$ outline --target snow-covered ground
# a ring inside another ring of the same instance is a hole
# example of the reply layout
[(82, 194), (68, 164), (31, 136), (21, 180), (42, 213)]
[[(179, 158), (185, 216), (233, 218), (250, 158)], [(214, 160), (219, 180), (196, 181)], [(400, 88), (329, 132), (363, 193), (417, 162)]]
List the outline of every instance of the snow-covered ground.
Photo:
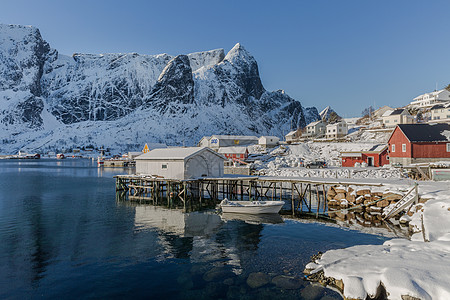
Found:
[(429, 198), (430, 200), (424, 204), (423, 209), (414, 214), (410, 224), (416, 229), (410, 240), (404, 239), (393, 239), (386, 242), (382, 245), (371, 245), (357, 246), (344, 249), (327, 251), (316, 263), (310, 263), (306, 268), (313, 269), (317, 272), (323, 270), (326, 277), (331, 277), (344, 282), (344, 296), (353, 299), (365, 299), (367, 295), (375, 296), (380, 283), (384, 286), (388, 294), (388, 299), (400, 299), (406, 295), (422, 299), (450, 299), (450, 182), (421, 182), (418, 187), (422, 198)]
[[(254, 166), (260, 175), (290, 177), (307, 177), (330, 178), (389, 178), (396, 179), (406, 177), (401, 169), (388, 167), (378, 168), (344, 168), (340, 167), (340, 153), (343, 151), (354, 151), (367, 150), (373, 147), (377, 143), (342, 143), (320, 142), (309, 142), (300, 144), (283, 146), (276, 148), (264, 155), (257, 156), (255, 161)], [(306, 169), (301, 164), (318, 160), (326, 161), (329, 167), (324, 169)], [(250, 153), (257, 154), (262, 151), (257, 145), (249, 148)]]

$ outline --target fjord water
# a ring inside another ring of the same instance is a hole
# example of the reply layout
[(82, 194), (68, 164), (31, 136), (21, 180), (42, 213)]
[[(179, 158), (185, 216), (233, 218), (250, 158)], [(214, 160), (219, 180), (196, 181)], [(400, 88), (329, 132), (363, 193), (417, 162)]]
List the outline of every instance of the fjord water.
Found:
[[(48, 298), (57, 299), (101, 298), (166, 299), (320, 299), (341, 298), (336, 292), (316, 286), (304, 281), (294, 289), (288, 278), (302, 278), (302, 272), (310, 257), (318, 252), (360, 244), (381, 244), (385, 238), (317, 223), (307, 223), (286, 219), (280, 223), (273, 222), (263, 223), (252, 220), (224, 220), (214, 211), (189, 213), (125, 201), (117, 201), (113, 175), (126, 173), (125, 169), (99, 169), (90, 159), (72, 159), (60, 160), (42, 159), (22, 161), (6, 160), (0, 161), (0, 299)], [(258, 288), (251, 288), (247, 282), (249, 274), (262, 271), (270, 279), (282, 279)]]

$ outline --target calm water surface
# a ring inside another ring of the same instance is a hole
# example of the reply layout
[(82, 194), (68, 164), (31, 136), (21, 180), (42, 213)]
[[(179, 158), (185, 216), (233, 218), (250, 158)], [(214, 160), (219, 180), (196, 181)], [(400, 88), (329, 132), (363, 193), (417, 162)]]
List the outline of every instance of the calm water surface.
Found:
[(314, 223), (305, 223), (287, 219), (277, 224), (267, 224), (252, 220), (224, 220), (213, 211), (184, 214), (180, 211), (116, 200), (113, 175), (123, 173), (123, 170), (99, 169), (90, 160), (68, 159), (61, 161), (41, 159), (30, 161), (0, 160), (0, 299), (46, 298), (59, 299), (63, 298), (204, 299), (340, 299), (336, 292), (303, 282), (300, 289), (290, 289), (270, 284), (253, 290), (246, 282), (252, 272), (263, 272), (273, 278), (282, 275), (301, 278), (303, 269), (312, 255), (318, 252), (360, 244), (382, 244), (386, 238)]

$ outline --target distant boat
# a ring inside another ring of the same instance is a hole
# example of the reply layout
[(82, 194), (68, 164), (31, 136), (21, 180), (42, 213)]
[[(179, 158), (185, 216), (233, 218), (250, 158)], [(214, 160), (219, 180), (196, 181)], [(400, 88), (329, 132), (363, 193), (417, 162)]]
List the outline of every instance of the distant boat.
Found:
[(225, 198), (220, 204), (223, 213), (229, 213), (252, 214), (269, 214), (278, 213), (284, 204), (284, 201), (231, 201)]
[(65, 157), (63, 153), (58, 153), (56, 156), (57, 159), (65, 159)]
[(8, 158), (13, 159), (40, 159), (40, 154), (34, 153), (35, 154), (30, 154), (22, 151), (18, 151), (20, 152), (16, 155), (9, 156)]

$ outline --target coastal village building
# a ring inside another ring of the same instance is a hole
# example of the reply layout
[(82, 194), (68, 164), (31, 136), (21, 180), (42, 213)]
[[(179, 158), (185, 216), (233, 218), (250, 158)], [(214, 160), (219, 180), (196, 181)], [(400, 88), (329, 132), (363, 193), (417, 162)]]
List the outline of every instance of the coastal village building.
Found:
[(378, 119), (382, 117), (385, 112), (390, 110), (393, 111), (394, 111), (394, 108), (392, 108), (388, 106), (384, 106), (379, 108), (373, 112), (373, 119)]
[(348, 127), (346, 122), (345, 121), (341, 121), (336, 123), (326, 125), (326, 138), (330, 138), (328, 139), (335, 138), (340, 138), (347, 135), (348, 131)]
[(248, 153), (249, 155), (248, 149), (245, 147), (222, 147), (218, 149), (218, 153), (224, 156), (229, 159), (233, 159), (246, 160), (248, 157)]
[(448, 120), (450, 119), (450, 103), (446, 103), (448, 104), (439, 104), (434, 106), (430, 109), (431, 115), (431, 121)]
[(206, 136), (202, 137), (202, 138), (198, 144), (199, 147), (210, 147), (210, 139), (211, 137), (209, 136)]
[(297, 129), (297, 130), (292, 131), (285, 135), (285, 139), (288, 144), (299, 141), (302, 135), (301, 129)]
[(380, 167), (389, 164), (388, 151), (388, 147), (385, 143), (380, 145), (375, 145), (369, 149), (356, 151), (341, 152), (341, 163), (342, 167), (353, 167), (356, 165), (365, 163), (371, 167)]
[(267, 147), (274, 147), (278, 144), (280, 140), (278, 137), (274, 136), (261, 136), (258, 141), (258, 144)]
[(414, 117), (409, 113), (407, 109), (399, 108), (392, 111), (390, 110), (386, 111), (382, 116), (383, 124), (386, 127), (394, 127), (399, 124), (413, 124), (414, 122)]
[(169, 179), (175, 179), (182, 180), (203, 177), (222, 177), (224, 173), (224, 165), (225, 157), (209, 148), (201, 147), (179, 147), (177, 148), (155, 149), (149, 152), (136, 157), (136, 174), (142, 174), (153, 175)]
[(423, 163), (441, 161), (443, 160), (450, 161), (450, 125), (446, 123), (440, 123), (438, 124), (402, 124), (397, 126), (391, 135), (388, 142), (390, 163), (395, 164), (408, 165), (414, 163)]
[(414, 98), (410, 105), (418, 107), (431, 107), (437, 104), (442, 103), (446, 103), (450, 101), (450, 92), (446, 89), (441, 89), (443, 90), (436, 91), (429, 93), (424, 94)]
[(209, 140), (209, 147), (214, 148), (226, 147), (239, 146), (246, 146), (258, 144), (258, 138), (255, 136), (243, 136), (223, 135), (212, 135), (210, 139)]
[(326, 130), (326, 123), (322, 121), (318, 121), (310, 123), (306, 126), (305, 135), (305, 136), (310, 137), (320, 137), (325, 136)]

